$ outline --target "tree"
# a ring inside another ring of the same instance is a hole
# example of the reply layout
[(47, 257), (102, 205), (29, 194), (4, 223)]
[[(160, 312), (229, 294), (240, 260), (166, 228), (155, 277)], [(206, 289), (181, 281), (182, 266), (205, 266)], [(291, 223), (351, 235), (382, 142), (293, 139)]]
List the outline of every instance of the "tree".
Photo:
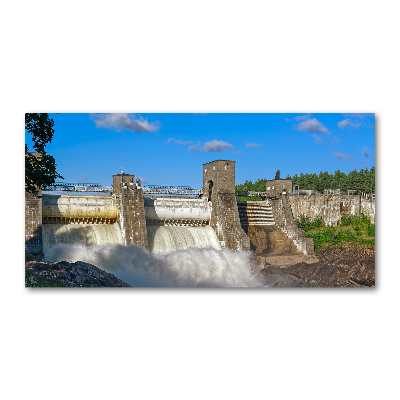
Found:
[(25, 191), (37, 196), (40, 188), (53, 184), (57, 178), (64, 179), (56, 170), (56, 164), (54, 158), (46, 153), (45, 146), (52, 141), (54, 133), (54, 121), (49, 117), (47, 113), (25, 113), (25, 129), (32, 135), (33, 147), (37, 153), (30, 153), (28, 147), (25, 143)]

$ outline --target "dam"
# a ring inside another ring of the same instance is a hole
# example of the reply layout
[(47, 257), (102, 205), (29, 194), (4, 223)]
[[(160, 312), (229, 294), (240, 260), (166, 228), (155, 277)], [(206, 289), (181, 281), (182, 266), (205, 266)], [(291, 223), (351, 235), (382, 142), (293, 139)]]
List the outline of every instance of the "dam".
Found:
[(216, 160), (203, 165), (203, 188), (193, 196), (189, 188), (181, 187), (177, 189), (165, 188), (163, 196), (154, 188), (150, 190), (142, 188), (139, 180), (132, 175), (122, 173), (113, 175), (113, 182), (110, 195), (60, 195), (40, 192), (38, 197), (26, 193), (25, 207), (26, 217), (25, 238), (26, 250), (30, 253), (45, 252), (59, 244), (81, 244), (87, 246), (124, 245), (136, 244), (154, 254), (194, 248), (220, 250), (251, 251), (257, 255), (288, 253), (293, 254), (313, 254), (313, 240), (305, 237), (303, 232), (294, 223), (290, 202), (286, 196), (281, 194), (267, 197), (262, 201), (253, 201), (243, 202), (237, 201), (235, 190), (235, 161), (223, 160)]

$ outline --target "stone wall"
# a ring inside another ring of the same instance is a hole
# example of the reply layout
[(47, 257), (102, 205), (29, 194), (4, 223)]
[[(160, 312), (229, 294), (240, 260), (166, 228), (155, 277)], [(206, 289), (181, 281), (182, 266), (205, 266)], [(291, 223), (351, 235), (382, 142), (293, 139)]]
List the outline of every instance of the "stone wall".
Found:
[(299, 252), (293, 241), (279, 228), (275, 224), (272, 207), (271, 198), (264, 201), (242, 201), (237, 203), (241, 225), (250, 240), (250, 248), (256, 255), (279, 254), (294, 254)]
[(289, 196), (289, 199), (294, 219), (298, 219), (301, 214), (313, 219), (320, 217), (322, 218), (327, 226), (337, 226), (340, 221), (340, 195), (327, 195), (293, 195)]
[(121, 230), (124, 245), (135, 244), (148, 249), (147, 231), (145, 213), (143, 191), (134, 181), (134, 175), (119, 174), (113, 176), (113, 195), (115, 196), (118, 208), (118, 216), (117, 221), (121, 229)]
[(213, 210), (210, 225), (215, 231), (222, 247), (234, 250), (250, 251), (250, 242), (248, 237), (247, 237), (240, 224), (239, 212), (238, 211), (235, 193), (220, 193), (217, 198), (213, 203)]
[(29, 193), (25, 192), (25, 248), (28, 253), (39, 253), (43, 251), (42, 234), (42, 199), (40, 196), (42, 195), (42, 191), (40, 190), (37, 196), (33, 195)]
[(288, 179), (275, 179), (273, 180), (267, 180), (265, 190), (268, 194), (268, 196), (273, 197), (275, 197), (282, 193), (285, 188), (286, 194), (291, 194), (292, 192), (292, 180)]
[(265, 226), (250, 225), (246, 226), (242, 226), (250, 241), (250, 250), (254, 252), (257, 255), (268, 255), (272, 254), (276, 255), (281, 254), (298, 254), (299, 251), (293, 241), (288, 237), (286, 233), (274, 225)]
[(276, 226), (280, 228), (294, 243), (299, 252), (306, 254), (314, 254), (314, 243), (312, 238), (306, 238), (304, 231), (297, 227), (293, 217), (290, 200), (290, 196), (284, 195), (271, 200), (273, 213)]
[(361, 197), (361, 213), (368, 216), (370, 220), (371, 223), (375, 224), (375, 201), (373, 201), (366, 199), (363, 197)]
[(323, 194), (319, 195), (293, 195), (289, 196), (293, 216), (296, 220), (302, 215), (314, 219), (318, 217), (322, 218), (326, 226), (335, 226), (339, 225), (342, 215), (360, 216), (361, 214), (365, 214), (369, 216), (371, 222), (375, 222), (375, 202), (366, 199), (359, 195), (346, 195)]

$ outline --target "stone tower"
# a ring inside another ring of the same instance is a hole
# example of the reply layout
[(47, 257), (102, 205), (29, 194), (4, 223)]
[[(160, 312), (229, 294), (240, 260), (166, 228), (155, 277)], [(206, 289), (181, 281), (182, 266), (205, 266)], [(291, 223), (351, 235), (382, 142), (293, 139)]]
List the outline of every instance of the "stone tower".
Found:
[(235, 193), (235, 161), (223, 160), (216, 160), (203, 165), (203, 197), (206, 197), (212, 204), (212, 211), (210, 224), (216, 232), (222, 247), (234, 250), (250, 250), (250, 241), (241, 227)]
[(144, 204), (143, 191), (138, 184), (134, 182), (135, 175), (121, 174), (113, 175), (113, 194), (116, 198), (118, 209), (118, 216), (117, 221), (121, 229), (124, 245), (135, 244), (148, 249), (148, 243)]

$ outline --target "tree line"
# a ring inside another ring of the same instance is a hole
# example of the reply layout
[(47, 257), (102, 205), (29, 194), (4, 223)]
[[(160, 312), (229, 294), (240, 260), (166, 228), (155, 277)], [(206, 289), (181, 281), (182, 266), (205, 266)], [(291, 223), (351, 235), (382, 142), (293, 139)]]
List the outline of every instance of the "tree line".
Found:
[[(298, 185), (301, 190), (315, 190), (321, 192), (325, 189), (339, 189), (343, 192), (350, 190), (356, 190), (368, 193), (372, 192), (375, 193), (375, 166), (372, 166), (370, 169), (366, 168), (359, 170), (360, 171), (354, 170), (347, 174), (338, 170), (334, 173), (324, 172), (309, 174), (305, 174), (301, 173), (298, 177), (297, 173), (293, 176), (287, 175), (285, 179), (290, 179), (293, 181), (293, 185)], [(236, 185), (236, 190), (243, 191), (265, 191), (265, 183), (266, 179), (259, 179), (255, 182), (249, 181), (246, 180), (243, 184)]]

